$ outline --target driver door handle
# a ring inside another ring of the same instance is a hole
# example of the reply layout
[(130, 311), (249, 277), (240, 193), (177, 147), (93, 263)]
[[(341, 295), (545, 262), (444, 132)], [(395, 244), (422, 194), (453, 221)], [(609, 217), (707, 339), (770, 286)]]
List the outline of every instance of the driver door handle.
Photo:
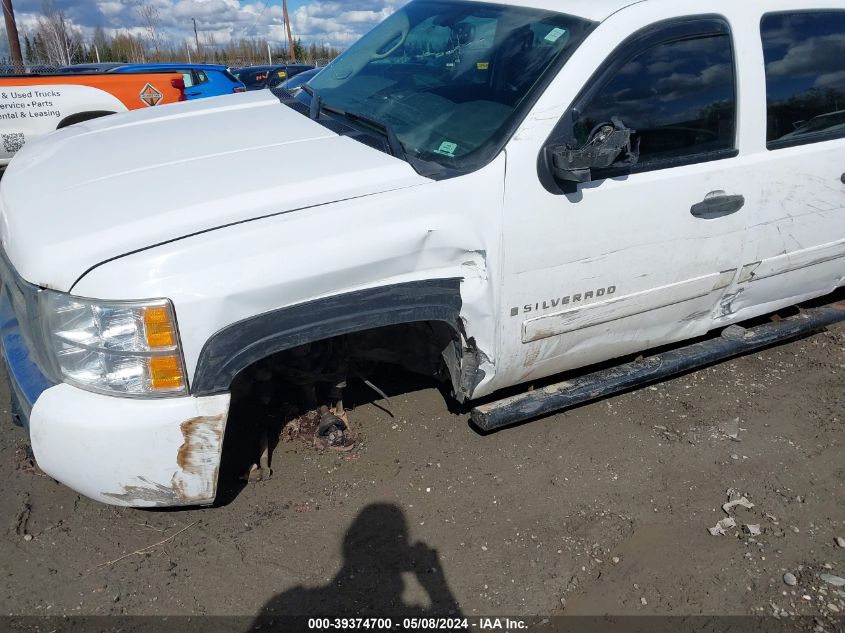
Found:
[(727, 195), (722, 192), (717, 193), (710, 194), (701, 202), (696, 204), (691, 207), (691, 214), (696, 218), (708, 220), (715, 219), (734, 214), (741, 210), (745, 204), (745, 198), (741, 195)]

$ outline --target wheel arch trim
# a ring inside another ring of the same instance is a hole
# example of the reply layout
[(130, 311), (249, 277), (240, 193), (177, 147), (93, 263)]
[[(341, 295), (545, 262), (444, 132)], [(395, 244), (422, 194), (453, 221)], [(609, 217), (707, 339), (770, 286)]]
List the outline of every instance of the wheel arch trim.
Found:
[(192, 396), (205, 396), (227, 392), (234, 378), (242, 371), (254, 363), (273, 354), (328, 338), (392, 325), (428, 321), (440, 321), (446, 323), (458, 333), (462, 303), (459, 278), (408, 282), (340, 294), (271, 311), (235, 323), (219, 331), (208, 340), (201, 351), (191, 385)]

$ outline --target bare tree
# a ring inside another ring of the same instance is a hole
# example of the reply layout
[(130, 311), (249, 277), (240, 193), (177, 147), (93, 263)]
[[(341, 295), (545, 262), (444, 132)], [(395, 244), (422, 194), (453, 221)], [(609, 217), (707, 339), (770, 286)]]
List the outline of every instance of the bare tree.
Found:
[(139, 62), (143, 63), (145, 60), (144, 51), (145, 45), (144, 41), (140, 38), (127, 33), (120, 33), (109, 39), (108, 47), (111, 56), (109, 61), (132, 62)]
[(203, 42), (201, 52), (197, 53), (205, 56), (205, 61), (209, 61), (218, 50), (218, 43), (216, 37), (213, 32), (203, 33)]
[(37, 32), (42, 40), (49, 63), (55, 65), (68, 65), (73, 63), (75, 59), (80, 53), (82, 48), (81, 35), (66, 18), (63, 12), (57, 9), (51, 0), (45, 0), (43, 4), (43, 15), (38, 18)]
[(157, 7), (150, 3), (142, 2), (137, 7), (139, 15), (146, 31), (150, 47), (157, 61), (160, 58), (162, 46), (164, 41), (161, 31), (161, 18)]
[(94, 31), (91, 43), (94, 50), (95, 59), (98, 63), (102, 60), (104, 55), (106, 56), (110, 53), (109, 48), (110, 44), (110, 40), (102, 26), (97, 26)]

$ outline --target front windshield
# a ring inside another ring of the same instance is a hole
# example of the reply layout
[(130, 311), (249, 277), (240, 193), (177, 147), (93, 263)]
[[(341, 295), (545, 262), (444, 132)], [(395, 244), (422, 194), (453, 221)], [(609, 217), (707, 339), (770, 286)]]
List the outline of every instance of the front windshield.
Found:
[(325, 110), (358, 115), (392, 128), (407, 157), (436, 162), (446, 167), (464, 170), (475, 168), (491, 160), (527, 106), (533, 102), (543, 79), (575, 50), (595, 25), (587, 20), (549, 11), (473, 1), (435, 0), (415, 0), (372, 30), (310, 82), (310, 93), (318, 96)]

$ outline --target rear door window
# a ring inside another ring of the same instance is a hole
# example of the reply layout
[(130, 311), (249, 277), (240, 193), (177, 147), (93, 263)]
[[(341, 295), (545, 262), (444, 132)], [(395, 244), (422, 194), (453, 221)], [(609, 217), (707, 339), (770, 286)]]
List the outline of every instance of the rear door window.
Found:
[(186, 88), (189, 88), (195, 85), (193, 73), (190, 71), (176, 71), (181, 73)]
[(767, 88), (767, 140), (769, 149), (773, 149), (821, 141), (845, 136), (845, 11), (819, 11), (799, 13), (778, 13), (764, 16), (761, 27), (765, 61)]
[(731, 37), (727, 33), (661, 43), (631, 57), (589, 103), (575, 120), (575, 139), (585, 144), (596, 127), (618, 118), (628, 127), (636, 131), (634, 140), (640, 143), (640, 168), (657, 168), (698, 156), (733, 149), (735, 145), (736, 113), (735, 75)]

